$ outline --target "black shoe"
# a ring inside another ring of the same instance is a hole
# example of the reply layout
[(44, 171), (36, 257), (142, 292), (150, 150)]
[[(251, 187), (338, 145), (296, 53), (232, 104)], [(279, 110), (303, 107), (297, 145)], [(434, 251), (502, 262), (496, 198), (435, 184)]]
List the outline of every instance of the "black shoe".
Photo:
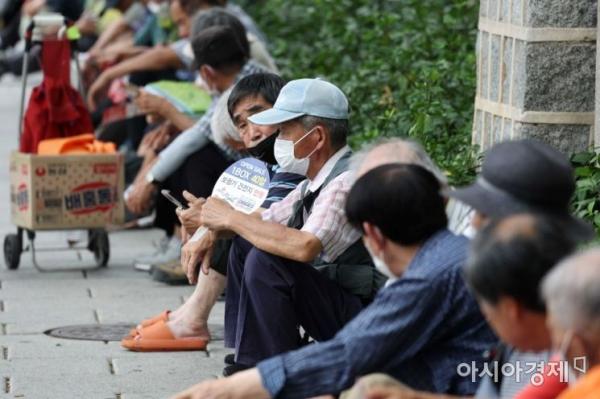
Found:
[(233, 375), (236, 373), (252, 368), (252, 366), (249, 366), (237, 363), (234, 363), (234, 364), (227, 366), (223, 369), (223, 375), (224, 377), (228, 377)]
[(235, 363), (235, 354), (229, 354), (224, 357), (224, 363), (228, 365), (234, 365)]
[(0, 57), (0, 78), (6, 73), (10, 71), (6, 65), (5, 61), (3, 57)]

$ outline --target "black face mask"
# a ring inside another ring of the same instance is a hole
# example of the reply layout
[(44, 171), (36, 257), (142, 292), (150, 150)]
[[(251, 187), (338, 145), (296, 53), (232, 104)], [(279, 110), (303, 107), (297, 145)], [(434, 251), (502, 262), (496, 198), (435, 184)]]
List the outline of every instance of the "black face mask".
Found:
[(273, 165), (277, 164), (274, 154), (274, 147), (278, 132), (276, 132), (271, 135), (263, 140), (253, 147), (247, 149), (248, 152), (254, 157), (268, 164)]

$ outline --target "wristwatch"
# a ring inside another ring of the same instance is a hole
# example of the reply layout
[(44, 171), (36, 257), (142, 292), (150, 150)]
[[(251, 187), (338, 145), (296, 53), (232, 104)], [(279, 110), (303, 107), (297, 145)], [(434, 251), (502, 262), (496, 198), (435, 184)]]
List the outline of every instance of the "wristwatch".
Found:
[(148, 172), (145, 177), (146, 181), (151, 184), (156, 185), (156, 186), (160, 184), (160, 181), (156, 180), (153, 175), (152, 172)]

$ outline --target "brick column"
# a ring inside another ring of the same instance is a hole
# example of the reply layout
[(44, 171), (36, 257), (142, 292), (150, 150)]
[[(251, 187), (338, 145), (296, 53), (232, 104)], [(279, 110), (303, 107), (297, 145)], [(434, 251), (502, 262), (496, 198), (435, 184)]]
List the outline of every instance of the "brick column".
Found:
[(477, 49), (477, 89), (473, 130), (473, 143), (478, 145), (484, 150), (503, 140), (529, 137), (545, 141), (565, 152), (585, 150), (593, 143), (596, 73), (596, 44), (597, 0), (481, 0)]
[[(600, 51), (596, 51), (596, 77), (595, 106), (594, 131), (593, 144), (596, 148), (600, 147), (600, 67)], [(597, 20), (600, 20), (600, 3), (597, 8)], [(600, 41), (600, 30), (598, 30), (596, 43), (598, 44)]]

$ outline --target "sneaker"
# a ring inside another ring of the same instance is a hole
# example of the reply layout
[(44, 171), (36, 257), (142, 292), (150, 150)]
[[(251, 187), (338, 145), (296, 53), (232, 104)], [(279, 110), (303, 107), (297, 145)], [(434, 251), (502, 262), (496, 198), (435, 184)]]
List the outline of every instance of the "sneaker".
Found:
[(189, 285), (189, 282), (187, 276), (184, 272), (179, 259), (173, 261), (158, 265), (153, 268), (152, 275), (153, 280), (171, 285)]
[(234, 365), (235, 363), (235, 354), (232, 353), (227, 355), (224, 358), (224, 363), (228, 365)]
[(181, 248), (182, 244), (180, 239), (173, 235), (172, 237), (161, 240), (155, 253), (151, 255), (140, 257), (134, 260), (134, 268), (137, 270), (151, 272), (154, 266), (157, 265), (180, 259), (181, 253)]

